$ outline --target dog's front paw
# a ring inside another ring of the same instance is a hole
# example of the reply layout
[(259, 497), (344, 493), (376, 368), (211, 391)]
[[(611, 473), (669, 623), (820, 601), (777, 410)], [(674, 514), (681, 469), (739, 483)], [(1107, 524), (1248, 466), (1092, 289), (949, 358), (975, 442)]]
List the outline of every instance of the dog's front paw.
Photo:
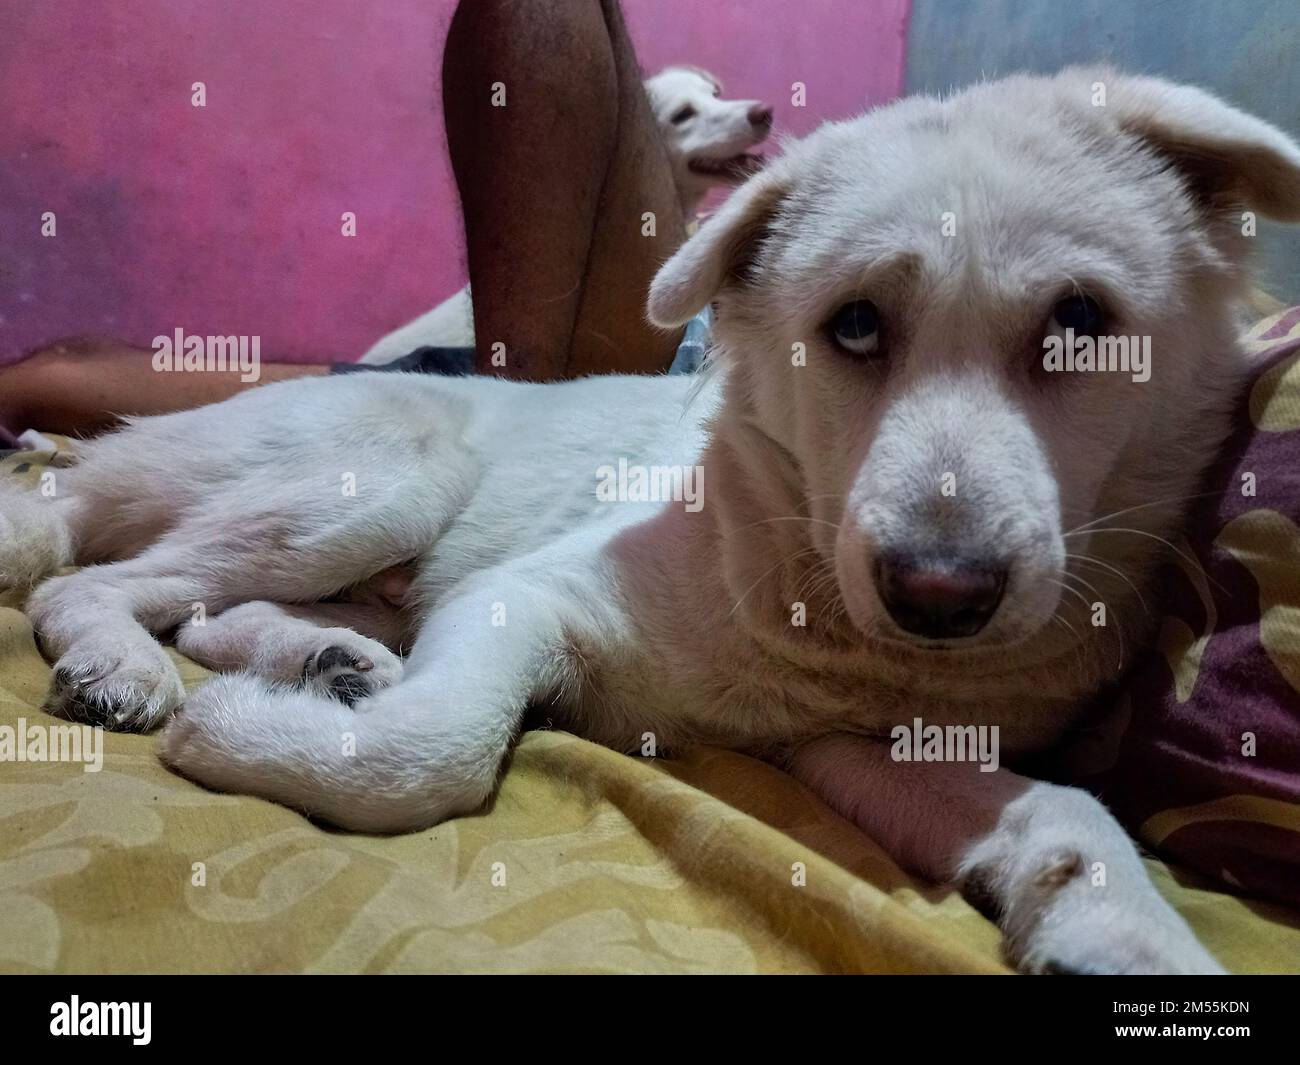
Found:
[(71, 721), (122, 731), (148, 731), (183, 703), (185, 692), (177, 671), (161, 647), (154, 645), (140, 645), (122, 649), (72, 647), (55, 665), (50, 688), (44, 706), (46, 712)]
[(352, 749), (352, 731), (358, 727), (356, 716), (336, 701), (283, 684), (273, 685), (250, 673), (221, 674), (198, 687), (159, 735), (159, 759), (172, 770), (213, 790), (256, 795), (307, 811), (313, 807), (313, 777), (331, 777)]
[(350, 706), (394, 684), (402, 677), (402, 660), (378, 642), (346, 629), (322, 630), (325, 645), (308, 655), (303, 667), (302, 676), (304, 687), (313, 692), (336, 699)]
[(218, 790), (239, 790), (249, 772), (255, 772), (260, 760), (274, 756), (276, 731), (271, 723), (262, 720), (280, 696), (261, 679), (248, 674), (226, 674), (207, 681), (190, 694), (181, 710), (170, 720), (159, 736), (159, 756), (166, 765), (185, 776)]
[(1103, 877), (1086, 868), (1080, 855), (1062, 855), (1047, 863), (1015, 893), (1003, 917), (1009, 952), (1021, 970), (1029, 973), (1103, 975), (1159, 974), (1166, 975), (1221, 974), (1227, 972), (1195, 938), (1187, 923), (1154, 891), (1139, 863), (1134, 860), (1137, 876), (1129, 879), (1127, 866), (1118, 882), (1107, 885)]

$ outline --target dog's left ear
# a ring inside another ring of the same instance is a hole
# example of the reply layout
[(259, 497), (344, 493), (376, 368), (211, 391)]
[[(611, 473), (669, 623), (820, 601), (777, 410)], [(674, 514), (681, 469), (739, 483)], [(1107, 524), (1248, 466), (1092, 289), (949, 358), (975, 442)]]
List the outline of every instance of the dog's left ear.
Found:
[(660, 269), (651, 285), (648, 306), (648, 317), (653, 324), (662, 327), (679, 326), (687, 322), (714, 298), (728, 282), (742, 283), (786, 191), (784, 182), (766, 170), (752, 178), (734, 192), (716, 214), (705, 222), (697, 233), (682, 245)]
[(1211, 208), (1247, 207), (1282, 221), (1300, 222), (1300, 145), (1269, 123), (1234, 108), (1206, 91), (1149, 77), (1098, 78), (1108, 91), (1107, 109), (1116, 115), (1121, 129), (1138, 136), (1171, 161), (1184, 174), (1194, 194)]

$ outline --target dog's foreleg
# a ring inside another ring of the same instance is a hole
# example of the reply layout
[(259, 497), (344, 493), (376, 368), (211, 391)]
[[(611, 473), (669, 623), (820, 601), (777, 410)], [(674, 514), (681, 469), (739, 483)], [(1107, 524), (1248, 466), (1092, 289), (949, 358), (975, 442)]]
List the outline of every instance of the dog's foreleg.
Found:
[(893, 761), (888, 744), (836, 733), (807, 743), (793, 755), (790, 771), (887, 849), (903, 866), (931, 880), (956, 883), (971, 900), (986, 904), (997, 913), (1010, 958), (1024, 971), (1092, 973), (1218, 973), (1224, 970), (1197, 941), (1185, 922), (1156, 892), (1131, 840), (1098, 801), (1081, 790), (1034, 781), (1002, 769), (984, 774), (975, 763), (912, 763)]
[(174, 644), (183, 654), (213, 670), (247, 672), (276, 683), (301, 686), (350, 705), (396, 683), (402, 673), (402, 661), (382, 643), (355, 630), (350, 624), (357, 620), (383, 626), (386, 619), (373, 617), (378, 609), (363, 604), (335, 603), (301, 607), (258, 601), (227, 609), (214, 617), (192, 618), (178, 628)]
[(549, 597), (509, 578), (508, 594), (492, 589), (466, 593), (435, 611), (423, 625), (400, 683), (356, 704), (356, 713), (331, 700), (304, 691), (273, 687), (243, 673), (215, 679), (197, 690), (160, 737), (162, 759), (179, 772), (217, 790), (258, 795), (310, 813), (347, 829), (382, 832), (413, 830), (478, 808), (492, 793), (502, 762), (527, 706), (554, 665), (563, 629)]

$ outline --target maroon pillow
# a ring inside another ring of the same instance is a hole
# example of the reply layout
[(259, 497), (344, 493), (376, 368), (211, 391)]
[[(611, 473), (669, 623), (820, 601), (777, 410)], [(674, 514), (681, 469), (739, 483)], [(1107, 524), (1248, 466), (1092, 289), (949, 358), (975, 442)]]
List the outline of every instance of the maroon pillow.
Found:
[(1118, 706), (1099, 744), (1103, 769), (1085, 780), (1139, 840), (1166, 858), (1214, 877), (1242, 892), (1300, 906), (1300, 310), (1299, 306), (1272, 317), (1252, 330), (1248, 341), (1264, 365), (1236, 411), (1236, 429), (1205, 484), (1208, 494), (1191, 511), (1185, 559), (1175, 559), (1162, 575), (1161, 627), (1157, 646), (1139, 662), (1122, 687)]

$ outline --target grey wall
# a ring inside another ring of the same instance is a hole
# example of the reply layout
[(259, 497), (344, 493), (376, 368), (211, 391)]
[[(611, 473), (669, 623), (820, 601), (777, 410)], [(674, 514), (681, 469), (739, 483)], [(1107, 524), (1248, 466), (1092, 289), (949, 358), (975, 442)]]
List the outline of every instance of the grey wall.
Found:
[[(1127, 71), (1165, 76), (1205, 86), (1242, 109), (1253, 112), (1300, 138), (1300, 0), (914, 0), (908, 47), (906, 91), (939, 93), (982, 79), (1021, 70), (1049, 72), (1074, 63), (1108, 61)], [(1288, 302), (1300, 302), (1300, 228), (1261, 223), (1258, 261), (1262, 286)]]

